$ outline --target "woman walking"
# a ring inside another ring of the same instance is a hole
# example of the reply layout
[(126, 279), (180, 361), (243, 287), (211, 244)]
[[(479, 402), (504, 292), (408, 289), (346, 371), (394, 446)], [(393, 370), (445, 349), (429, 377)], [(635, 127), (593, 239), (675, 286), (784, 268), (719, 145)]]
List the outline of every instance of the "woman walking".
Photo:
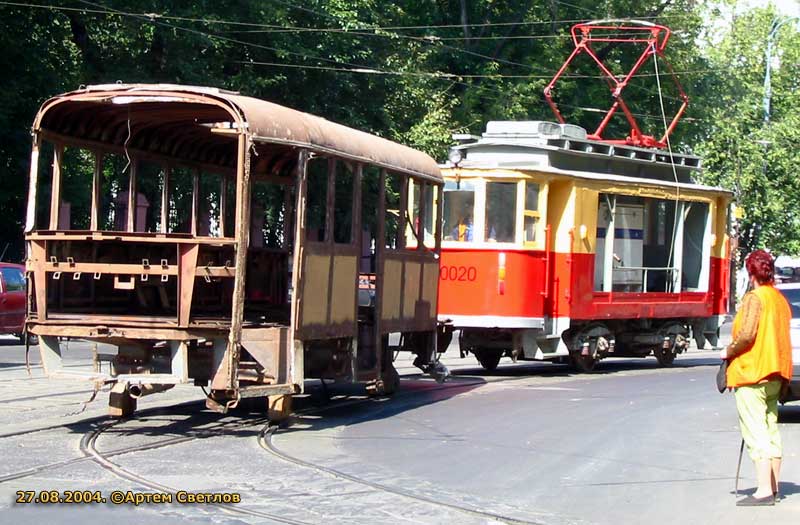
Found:
[(744, 297), (733, 324), (733, 342), (719, 353), (722, 359), (728, 359), (727, 384), (734, 392), (742, 435), (756, 468), (758, 486), (754, 494), (736, 502), (738, 506), (750, 506), (773, 505), (777, 497), (782, 455), (782, 445), (777, 423), (778, 417), (778, 400), (782, 389), (792, 378), (792, 349), (790, 335), (791, 309), (781, 292), (774, 288), (774, 260), (765, 250), (756, 250), (746, 257), (746, 265), (752, 288)]

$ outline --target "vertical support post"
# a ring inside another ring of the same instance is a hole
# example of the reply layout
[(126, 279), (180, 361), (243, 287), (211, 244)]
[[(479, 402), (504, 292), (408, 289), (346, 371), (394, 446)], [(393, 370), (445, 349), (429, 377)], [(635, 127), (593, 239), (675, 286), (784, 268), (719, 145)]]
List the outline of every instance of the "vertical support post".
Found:
[(443, 197), (443, 185), (435, 185), (436, 191), (434, 205), (436, 210), (435, 223), (434, 225), (435, 229), (435, 253), (439, 254), (441, 250), (442, 236)]
[(191, 306), (193, 298), (194, 286), (196, 278), (196, 271), (199, 252), (199, 244), (179, 244), (179, 262), (178, 288), (179, 294), (178, 299), (178, 323), (180, 327), (188, 327), (191, 315)]
[(250, 148), (252, 143), (247, 135), (241, 133), (238, 140), (236, 229), (235, 235), (236, 243), (236, 250), (235, 261), (236, 275), (234, 280), (233, 303), (231, 319), (231, 326), (226, 353), (227, 373), (227, 389), (236, 389), (238, 381), (237, 369), (241, 340), (241, 334), (244, 312), (244, 302), (246, 277), (247, 254), (249, 243), (251, 193), (250, 166)]
[[(383, 366), (382, 329), (382, 293), (384, 285), (386, 241), (385, 233), (386, 211), (386, 170), (381, 168), (378, 185), (378, 198), (376, 231), (376, 261), (375, 304), (374, 327), (374, 347), (376, 354), (376, 378), (380, 378)], [(404, 204), (401, 199), (400, 208), (401, 220), (404, 214)], [(401, 238), (404, 230), (399, 228), (398, 234)], [(404, 176), (400, 179), (405, 184)]]
[(47, 336), (41, 335), (39, 339), (40, 356), (44, 370), (45, 376), (49, 376), (63, 369), (63, 364), (59, 341), (58, 337), (52, 336)]
[(127, 212), (126, 231), (131, 232), (136, 231), (135, 218), (136, 220), (137, 192), (137, 180), (138, 163), (136, 159), (131, 160), (129, 179)]
[(49, 230), (58, 230), (59, 219), (61, 190), (61, 172), (64, 149), (63, 145), (59, 144), (55, 146), (52, 170), (51, 199)]
[(199, 170), (193, 170), (192, 187), (192, 206), (191, 229), (191, 236), (197, 237), (199, 217), (198, 219), (199, 207)]
[(227, 208), (227, 180), (224, 174), (221, 178), (220, 189), (219, 212), (218, 224), (219, 222), (220, 237), (225, 237)]
[(604, 247), (603, 292), (611, 292), (613, 289), (613, 271), (614, 251), (615, 229), (616, 195), (609, 196), (607, 194), (605, 197), (609, 209), (610, 217), (606, 232)]
[(169, 205), (169, 188), (171, 172), (171, 167), (167, 165), (163, 169), (163, 179), (161, 197), (161, 207), (160, 228), (160, 232), (165, 235), (168, 231)]
[(34, 136), (31, 157), (28, 198), (25, 229), (25, 233), (29, 233), (35, 228), (36, 218), (36, 205), (38, 185), (38, 177), (39, 157), (41, 145), (41, 138), (37, 132)]
[(357, 163), (353, 175), (353, 183), (351, 217), (351, 232), (350, 243), (353, 248), (356, 255), (354, 298), (353, 319), (354, 319), (353, 332), (355, 334), (350, 345), (351, 355), (351, 377), (354, 382), (358, 380), (358, 372), (357, 361), (359, 334), (358, 319), (359, 302), (360, 266), (359, 262), (362, 251), (361, 218), (362, 220), (361, 205), (363, 164)]
[(477, 181), (475, 185), (476, 189), (474, 207), (474, 213), (472, 231), (473, 241), (478, 242), (485, 242), (486, 207), (487, 189), (487, 181)]
[(303, 263), (303, 253), (306, 240), (306, 214), (307, 166), (309, 155), (307, 150), (301, 149), (298, 155), (296, 182), (295, 226), (293, 248), (292, 275), (291, 326), (291, 339), (289, 345), (292, 367), (289, 374), (292, 382), (302, 390), (304, 375), (304, 343), (297, 336), (300, 325), (300, 316), (302, 305), (302, 286), (304, 270)]
[(91, 208), (90, 217), (90, 230), (94, 231), (99, 230), (99, 216), (101, 209), (102, 176), (103, 168), (103, 153), (99, 151), (94, 152), (95, 161), (92, 184)]

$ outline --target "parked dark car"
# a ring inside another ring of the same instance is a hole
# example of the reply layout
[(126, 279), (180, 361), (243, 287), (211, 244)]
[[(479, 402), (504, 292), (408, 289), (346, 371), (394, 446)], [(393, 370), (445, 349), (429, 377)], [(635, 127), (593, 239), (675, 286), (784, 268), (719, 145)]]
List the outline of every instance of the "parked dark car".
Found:
[(800, 400), (800, 348), (795, 344), (800, 341), (800, 283), (787, 283), (785, 284), (779, 284), (775, 287), (782, 292), (791, 306), (792, 316), (791, 324), (793, 344), (793, 377), (788, 394), (782, 400), (782, 402), (795, 401)]
[(24, 266), (10, 263), (0, 263), (0, 333), (17, 335), (24, 343), (23, 335), (26, 311), (26, 282)]

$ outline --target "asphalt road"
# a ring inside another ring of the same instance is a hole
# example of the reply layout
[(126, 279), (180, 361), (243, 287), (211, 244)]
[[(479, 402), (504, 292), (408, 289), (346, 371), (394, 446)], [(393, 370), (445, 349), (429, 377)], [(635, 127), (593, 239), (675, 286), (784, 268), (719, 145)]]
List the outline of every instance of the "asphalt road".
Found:
[[(401, 359), (402, 392), (390, 399), (367, 400), (357, 387), (332, 386), (329, 399), (314, 381), (308, 383), (308, 394), (295, 402), (296, 416), (289, 427), (266, 434), (263, 415), (254, 404), (222, 417), (204, 410), (200, 389), (186, 386), (142, 399), (137, 418), (112, 425), (104, 418), (108, 394), (102, 393), (81, 412), (91, 390), (83, 383), (44, 379), (38, 366), (27, 376), (22, 348), (0, 336), (0, 523), (140, 523), (173, 523), (177, 520), (200, 523), (593, 523), (749, 523), (760, 519), (774, 523), (797, 523), (800, 512), (800, 404), (781, 408), (781, 427), (785, 449), (783, 500), (774, 508), (747, 509), (734, 507), (733, 485), (740, 437), (732, 395), (716, 393), (713, 378), (718, 362), (714, 352), (693, 350), (677, 359), (674, 368), (658, 369), (654, 358), (605, 360), (592, 375), (578, 375), (561, 365), (502, 362), (496, 373), (483, 373), (472, 358), (461, 360), (451, 348), (444, 360), (456, 373), (444, 386), (418, 375), (407, 359)], [(150, 492), (169, 490), (240, 493), (242, 502), (226, 507), (172, 504), (15, 504), (16, 490), (73, 490)], [(90, 367), (90, 346), (72, 342), (68, 365), (77, 369)], [(753, 466), (745, 457), (740, 488), (746, 493), (755, 489)]]

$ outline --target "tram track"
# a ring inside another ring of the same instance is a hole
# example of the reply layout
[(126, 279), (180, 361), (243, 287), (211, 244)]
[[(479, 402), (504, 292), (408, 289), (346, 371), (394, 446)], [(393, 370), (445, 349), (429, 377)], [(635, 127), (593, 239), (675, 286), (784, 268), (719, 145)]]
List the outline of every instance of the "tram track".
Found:
[[(84, 462), (92, 461), (121, 478), (138, 483), (154, 490), (175, 493), (175, 489), (139, 475), (110, 460), (114, 457), (181, 444), (212, 436), (224, 436), (226, 432), (263, 425), (257, 436), (258, 444), (270, 454), (282, 461), (319, 472), (338, 479), (343, 479), (375, 491), (386, 493), (467, 515), (512, 524), (536, 525), (540, 522), (520, 519), (461, 505), (441, 501), (429, 496), (367, 480), (329, 467), (300, 459), (280, 450), (271, 440), (277, 429), (263, 418), (239, 423), (224, 423), (213, 428), (188, 436), (179, 436), (148, 443), (101, 452), (95, 447), (99, 436), (125, 421), (121, 420), (108, 421), (108, 416), (100, 416), (83, 421), (0, 435), (1, 438), (59, 428), (72, 424), (100, 424), (84, 434), (80, 443), (81, 457), (67, 459), (0, 476), (0, 483), (32, 476), (42, 472)], [(464, 389), (486, 384), (485, 380), (465, 380), (460, 380), (397, 393), (392, 399), (409, 398), (445, 390)], [(321, 406), (315, 405), (292, 413), (292, 417), (350, 407), (375, 402), (373, 397), (349, 398)], [(228, 512), (273, 520), (282, 523), (307, 525), (303, 522), (268, 513), (227, 504), (214, 504), (214, 506)], [(168, 407), (151, 408), (152, 413), (164, 412)], [(498, 381), (516, 381), (520, 378), (505, 378)], [(197, 404), (190, 402), (185, 405)]]
[[(260, 418), (254, 421), (232, 425), (225, 423), (190, 436), (183, 436), (165, 439), (150, 443), (116, 449), (104, 453), (105, 457), (114, 457), (139, 452), (161, 448), (215, 436), (224, 435), (224, 431), (241, 429), (259, 425), (264, 422), (265, 418)], [(46, 471), (78, 463), (87, 462), (93, 458), (85, 455), (81, 457), (73, 458), (34, 467), (0, 476), (0, 483), (28, 477)], [(100, 426), (105, 429), (115, 426), (123, 421), (112, 421)], [(89, 433), (97, 430), (93, 429)]]
[[(134, 473), (113, 462), (109, 459), (111, 455), (100, 452), (96, 446), (97, 439), (103, 432), (114, 426), (118, 422), (114, 422), (86, 433), (81, 440), (80, 447), (87, 459), (91, 459), (100, 466), (120, 478), (137, 483), (150, 489), (175, 494), (178, 490)], [(268, 519), (281, 523), (292, 525), (310, 525), (309, 523), (269, 513), (225, 503), (210, 503), (209, 506), (218, 508), (228, 513)], [(188, 440), (191, 438), (175, 438)]]

